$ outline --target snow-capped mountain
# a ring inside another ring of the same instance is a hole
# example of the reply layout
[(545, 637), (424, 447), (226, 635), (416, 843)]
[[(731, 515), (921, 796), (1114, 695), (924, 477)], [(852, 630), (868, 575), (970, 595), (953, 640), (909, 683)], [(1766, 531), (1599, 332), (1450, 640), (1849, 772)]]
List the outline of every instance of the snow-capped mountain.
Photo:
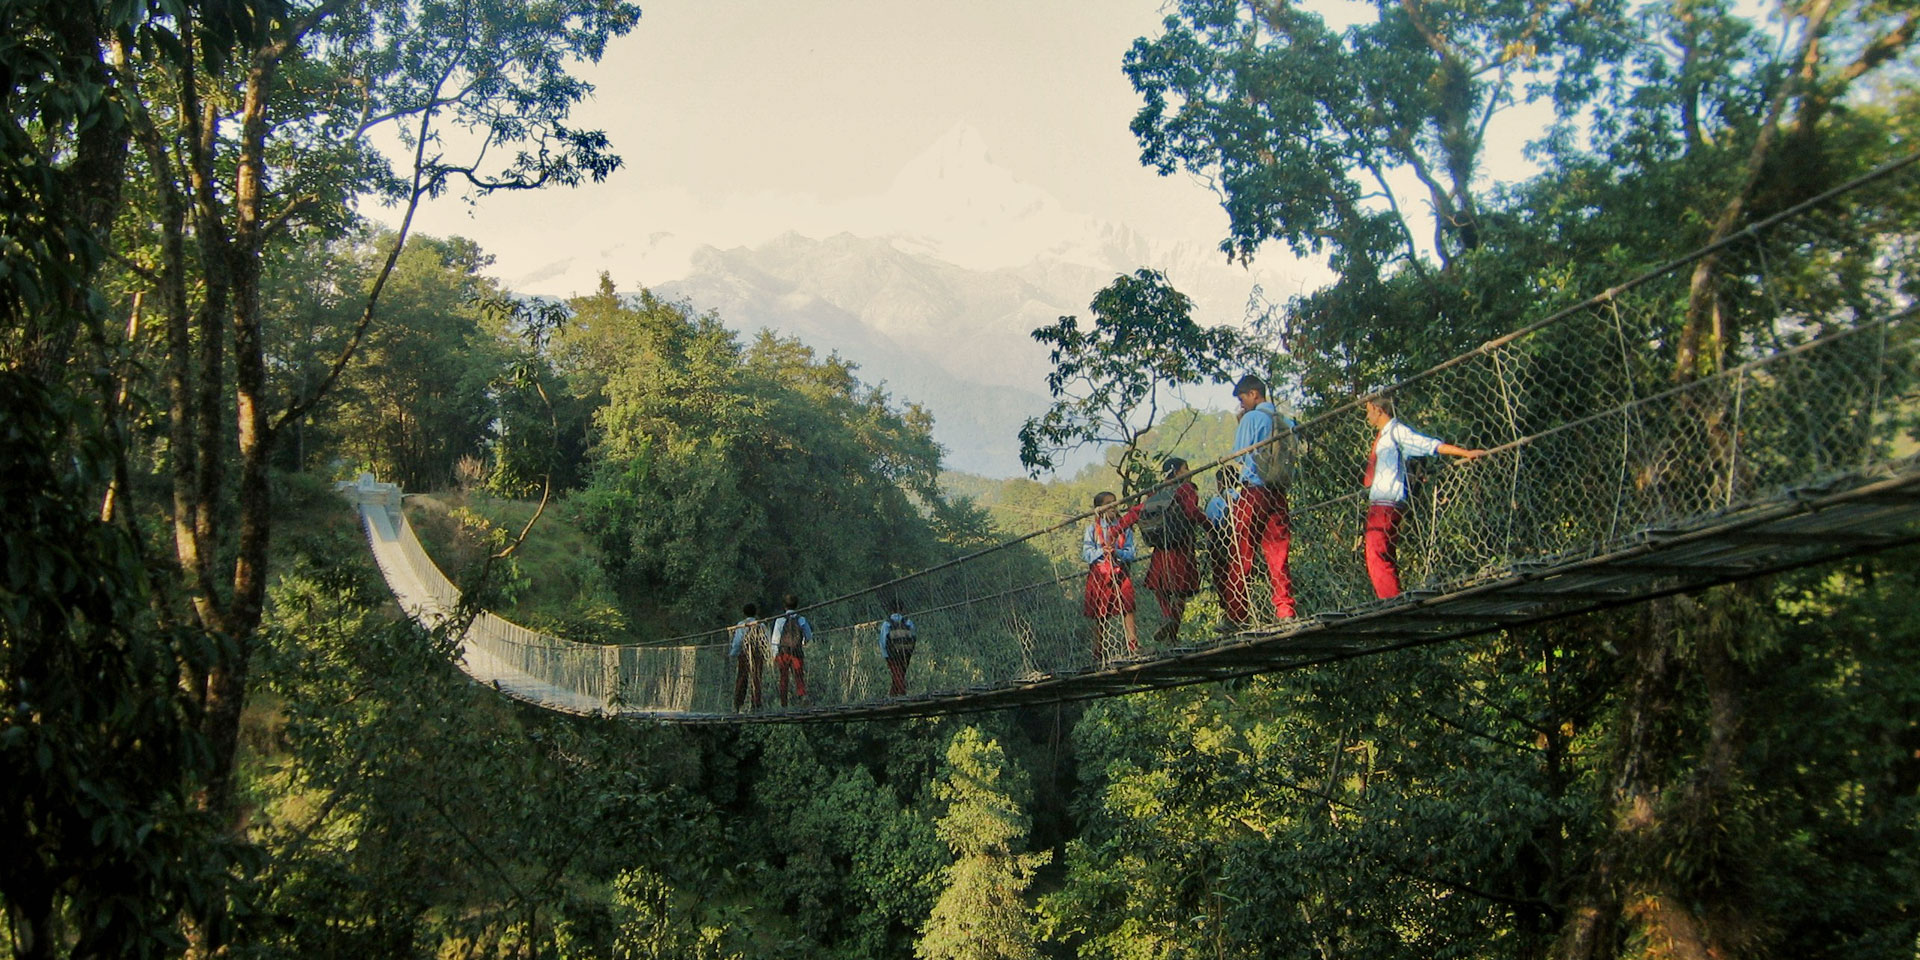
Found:
[(959, 124), (902, 168), (884, 194), (842, 204), (829, 217), (816, 208), (794, 213), (793, 223), (840, 223), (840, 229), (807, 237), (796, 231), (723, 248), (659, 232), (600, 251), (599, 264), (573, 258), (509, 282), (520, 291), (591, 290), (605, 269), (623, 286), (637, 280), (656, 291), (716, 312), (728, 326), (749, 335), (764, 327), (802, 340), (822, 353), (835, 352), (860, 366), (863, 381), (886, 384), (893, 398), (927, 406), (952, 468), (994, 476), (1018, 474), (1017, 431), (1024, 420), (1046, 410), (1045, 377), (1051, 365), (1030, 332), (1068, 314), (1087, 317), (1089, 300), (1117, 275), (1148, 267), (1160, 270), (1196, 303), (1195, 319), (1204, 324), (1242, 323), (1251, 289), (1264, 282), (1270, 299), (1280, 299), (1300, 286), (1292, 277), (1233, 267), (1216, 248), (1192, 241), (1158, 242), (1130, 228), (1066, 209), (1054, 198), (994, 162), (977, 131)]

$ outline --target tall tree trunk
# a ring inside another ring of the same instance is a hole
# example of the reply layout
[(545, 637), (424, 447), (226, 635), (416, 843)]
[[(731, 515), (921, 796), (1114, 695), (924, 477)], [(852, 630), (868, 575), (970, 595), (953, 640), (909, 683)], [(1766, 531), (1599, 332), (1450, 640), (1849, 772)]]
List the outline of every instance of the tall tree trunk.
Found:
[[(95, 365), (72, 357), (82, 333), (98, 333), (104, 318), (93, 304), (94, 281), (110, 244), (112, 227), (121, 209), (131, 136), (128, 124), (111, 106), (116, 78), (109, 66), (104, 4), (42, 4), (9, 22), (39, 26), (27, 44), (45, 59), (9, 77), (15, 88), (45, 80), (77, 100), (95, 99), (61, 120), (20, 108), (11, 121), (26, 128), (40, 122), (49, 127), (29, 136), (41, 152), (9, 158), (9, 172), (24, 175), (7, 183), (6, 199), (45, 232), (27, 242), (47, 241), (25, 257), (56, 285), (39, 304), (11, 289), (5, 319), (18, 324), (18, 353), (8, 352), (0, 377), (46, 385), (47, 389), (8, 394), (36, 398), (28, 404), (9, 402), (40, 437), (65, 435), (71, 424), (56, 422), (59, 403), (42, 405), (57, 395), (73, 396), (92, 386), (108, 389), (110, 380), (86, 378)], [(0, 897), (13, 956), (37, 960), (65, 954), (60, 909), (69, 896), (61, 887), (77, 876), (85, 883), (89, 867), (66, 855), (62, 839), (72, 828), (73, 809), (63, 802), (66, 771), (29, 768), (24, 778), (32, 803), (10, 802), (0, 821)], [(45, 738), (55, 728), (38, 713), (71, 714), (73, 687), (98, 681), (91, 670), (74, 677), (72, 620), (91, 621), (81, 630), (112, 629), (102, 611), (63, 608), (58, 618), (12, 622), (0, 634), (0, 683), (23, 701), (6, 722), (9, 733)], [(50, 493), (75, 466), (70, 448), (52, 456), (9, 447), (8, 468), (45, 475), (29, 478), (28, 485)], [(13, 89), (0, 97), (18, 108)], [(12, 313), (13, 306), (25, 306), (28, 316)], [(106, 489), (88, 491), (103, 499)], [(58, 128), (71, 119), (72, 131)]]
[(235, 180), (234, 203), (236, 222), (227, 274), (232, 290), (230, 304), (234, 354), (234, 377), (239, 455), (237, 511), (238, 536), (225, 629), (231, 643), (227, 654), (209, 675), (205, 725), (213, 749), (214, 769), (208, 796), (214, 809), (228, 809), (232, 800), (232, 774), (236, 760), (239, 721), (245, 697), (252, 642), (263, 614), (270, 518), (269, 461), (271, 438), (268, 422), (260, 289), (262, 251), (261, 211), (264, 195), (265, 110), (276, 54), (262, 52), (249, 72), (241, 123), (241, 148)]
[[(1821, 53), (1819, 41), (1833, 0), (1812, 0), (1805, 14), (1805, 33), (1793, 76), (1782, 81), (1771, 102), (1747, 158), (1741, 183), (1718, 212), (1705, 245), (1711, 246), (1727, 239), (1746, 213), (1749, 202), (1761, 182), (1779, 135), (1780, 118), (1795, 91), (1812, 87)], [(1697, 260), (1690, 277), (1687, 315), (1677, 341), (1674, 382), (1683, 382), (1720, 370), (1726, 354), (1738, 338), (1734, 319), (1727, 312), (1719, 291), (1721, 254), (1717, 251)]]
[[(194, 347), (171, 357), (177, 440), (173, 451), (175, 478), (175, 548), (182, 567), (187, 595), (198, 624), (211, 632), (229, 632), (213, 566), (218, 532), (218, 503), (224, 479), (225, 444), (221, 409), (224, 395), (225, 323), (231, 286), (229, 244), (218, 195), (215, 156), (217, 115), (212, 103), (202, 103), (198, 86), (199, 65), (189, 44), (179, 75), (179, 108), (184, 127), (186, 191), (203, 273), (202, 301), (181, 333), (177, 328), (170, 335), (170, 345)], [(195, 678), (203, 695), (206, 678)], [(193, 23), (183, 23), (184, 32), (191, 32)], [(182, 251), (181, 276), (186, 268)]]
[(1638, 621), (1622, 652), (1628, 663), (1626, 697), (1615, 722), (1620, 731), (1612, 762), (1612, 774), (1606, 798), (1610, 818), (1608, 831), (1600, 838), (1591, 861), (1569, 904), (1568, 918), (1554, 953), (1557, 960), (1612, 960), (1619, 942), (1632, 858), (1652, 824), (1657, 788), (1649, 775), (1650, 760), (1659, 753), (1658, 735), (1672, 706), (1671, 638), (1648, 606), (1641, 608)]
[[(1628, 689), (1619, 713), (1610, 800), (1611, 824), (1576, 895), (1555, 954), (1558, 960), (1609, 960), (1628, 933), (1660, 946), (1660, 955), (1686, 960), (1712, 960), (1739, 955), (1755, 941), (1758, 926), (1739, 880), (1741, 864), (1725, 862), (1728, 852), (1715, 851), (1713, 864), (1690, 863), (1691, 852), (1718, 845), (1699, 843), (1699, 833), (1716, 830), (1741, 778), (1739, 755), (1744, 745), (1744, 672), (1732, 652), (1746, 597), (1727, 592), (1705, 596), (1706, 610), (1685, 599), (1654, 601), (1644, 607), (1639, 630), (1627, 645)], [(1691, 738), (1680, 710), (1690, 676), (1699, 679), (1707, 723), (1704, 744)], [(1694, 659), (1690, 662), (1680, 647), (1683, 620)], [(1686, 756), (1698, 757), (1683, 769)]]

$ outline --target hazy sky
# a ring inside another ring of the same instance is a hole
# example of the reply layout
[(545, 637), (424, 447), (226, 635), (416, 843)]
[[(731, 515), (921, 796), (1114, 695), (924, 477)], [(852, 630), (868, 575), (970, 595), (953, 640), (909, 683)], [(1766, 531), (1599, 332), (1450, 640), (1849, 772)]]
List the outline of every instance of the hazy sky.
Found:
[[(924, 178), (909, 185), (923, 196), (904, 195), (894, 182), (906, 164), (963, 131), (989, 153), (998, 181), (974, 185), (1012, 212), (1040, 197), (1057, 212), (1126, 226), (1161, 246), (1185, 241), (1211, 250), (1227, 233), (1227, 218), (1209, 187), (1183, 172), (1165, 178), (1139, 164), (1139, 146), (1127, 127), (1140, 102), (1120, 67), (1133, 40), (1159, 33), (1164, 0), (652, 0), (634, 31), (610, 45), (602, 62), (582, 71), (597, 93), (575, 113), (576, 126), (606, 130), (626, 164), (603, 184), (485, 197), (476, 205), (446, 197), (422, 211), (417, 230), (470, 237), (498, 258), (494, 273), (519, 292), (562, 295), (588, 291), (602, 268), (624, 289), (679, 279), (691, 245), (753, 246), (788, 231), (819, 239), (844, 231), (862, 235), (937, 234), (955, 228), (952, 201), (943, 209)], [(1493, 125), (1483, 157), (1484, 171), (1506, 180), (1528, 172), (1518, 145), (1537, 132), (1537, 118), (1520, 111)], [(1250, 277), (1281, 298), (1324, 283), (1322, 270), (1269, 243)], [(1371, 6), (1351, 0), (1310, 0), (1309, 6), (1335, 26), (1372, 14)], [(1425, 208), (1408, 177), (1404, 210), (1417, 219)], [(1064, 214), (1020, 226), (1031, 232), (1066, 228)], [(669, 234), (675, 254), (640, 249)], [(1044, 247), (1047, 236), (1005, 247)], [(995, 240), (976, 229), (972, 248)]]
[[(476, 207), (444, 199), (423, 212), (417, 230), (470, 236), (499, 258), (495, 273), (513, 285), (557, 260), (606, 258), (622, 286), (671, 278), (626, 276), (616, 247), (659, 232), (721, 247), (754, 244), (789, 230), (816, 237), (862, 226), (850, 209), (883, 196), (902, 166), (960, 124), (977, 131), (996, 164), (1076, 213), (1125, 224), (1156, 240), (1218, 243), (1227, 223), (1211, 190), (1183, 173), (1164, 178), (1141, 166), (1128, 124), (1139, 103), (1120, 66), (1132, 40), (1158, 31), (1161, 0), (807, 0), (654, 0), (633, 32), (611, 45), (601, 63), (584, 72), (598, 92), (577, 114), (578, 125), (606, 129), (626, 165), (603, 184), (484, 198)], [(1292, 259), (1277, 249), (1263, 259), (1282, 265)]]

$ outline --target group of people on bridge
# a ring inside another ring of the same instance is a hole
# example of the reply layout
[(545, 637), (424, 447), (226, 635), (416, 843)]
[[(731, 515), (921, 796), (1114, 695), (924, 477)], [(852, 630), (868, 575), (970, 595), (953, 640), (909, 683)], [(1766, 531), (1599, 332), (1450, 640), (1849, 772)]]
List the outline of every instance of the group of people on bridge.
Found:
[[(1152, 639), (1164, 645), (1177, 640), (1188, 602), (1201, 590), (1203, 544), (1228, 630), (1246, 629), (1253, 614), (1248, 594), (1257, 558), (1264, 560), (1275, 619), (1285, 622), (1297, 615), (1288, 561), (1291, 538), (1287, 493), (1290, 458), (1278, 431), (1297, 427), (1270, 401), (1266, 382), (1249, 374), (1233, 386), (1239, 406), (1234, 446), (1243, 453), (1216, 472), (1217, 492), (1203, 508), (1186, 460), (1175, 457), (1164, 461), (1165, 486), (1122, 514), (1114, 493), (1105, 490), (1093, 498), (1094, 515), (1082, 534), (1082, 558), (1087, 565), (1081, 613), (1093, 623), (1094, 662), (1106, 663), (1119, 653), (1106, 637), (1116, 617), (1123, 628), (1126, 657), (1138, 654), (1134, 586), (1129, 567), (1142, 556), (1141, 539), (1152, 548), (1144, 583), (1157, 599), (1164, 621)], [(1365, 416), (1375, 435), (1359, 479), (1369, 498), (1362, 540), (1366, 567), (1376, 596), (1385, 600), (1401, 594), (1396, 550), (1408, 498), (1407, 461), (1441, 454), (1471, 460), (1488, 451), (1457, 446), (1417, 432), (1399, 419), (1391, 398), (1378, 394), (1365, 401)], [(805, 650), (814, 633), (795, 595), (787, 594), (780, 615), (762, 618), (755, 603), (742, 605), (743, 618), (732, 627), (728, 655), (734, 669), (733, 709), (762, 709), (765, 664), (774, 663), (780, 707), (806, 700)], [(918, 638), (915, 626), (896, 599), (877, 626), (877, 644), (889, 671), (889, 696), (906, 694), (906, 674)]]
[[(806, 702), (805, 650), (813, 635), (812, 624), (798, 611), (800, 597), (790, 593), (784, 596), (784, 612), (771, 619), (760, 618), (757, 604), (750, 602), (741, 606), (743, 617), (731, 630), (728, 656), (734, 675), (733, 710), (740, 713), (750, 694), (752, 710), (762, 710), (765, 664), (771, 660), (775, 666), (780, 707), (789, 707), (790, 680), (793, 697)], [(890, 696), (900, 696), (906, 693), (906, 672), (917, 642), (915, 622), (906, 617), (898, 600), (889, 603), (889, 614), (879, 622), (877, 639), (881, 655), (890, 670)]]
[[(1082, 537), (1082, 558), (1088, 565), (1081, 612), (1093, 623), (1094, 660), (1102, 663), (1114, 653), (1105, 641), (1114, 617), (1121, 621), (1128, 657), (1138, 652), (1134, 588), (1129, 567), (1140, 555), (1143, 537), (1152, 548), (1144, 585), (1155, 594), (1165, 621), (1153, 638), (1164, 645), (1177, 639), (1188, 600), (1199, 592), (1202, 578), (1198, 553), (1204, 542), (1228, 629), (1245, 629), (1250, 621), (1249, 586), (1258, 555), (1265, 560), (1274, 615), (1281, 622), (1297, 615), (1288, 561), (1291, 539), (1286, 485), (1291, 461), (1276, 431), (1297, 426), (1270, 401), (1266, 382), (1249, 374), (1233, 386), (1238, 405), (1235, 450), (1246, 451), (1216, 472), (1218, 492), (1203, 509), (1184, 459), (1168, 458), (1163, 465), (1168, 485), (1122, 514), (1113, 493), (1103, 491), (1092, 499), (1095, 512)], [(1360, 476), (1370, 501), (1362, 538), (1366, 565), (1376, 596), (1384, 600), (1401, 594), (1396, 554), (1398, 537), (1408, 498), (1407, 460), (1439, 454), (1471, 460), (1486, 455), (1486, 450), (1460, 447), (1419, 433), (1398, 418), (1393, 401), (1383, 394), (1365, 400), (1365, 417), (1376, 434)]]

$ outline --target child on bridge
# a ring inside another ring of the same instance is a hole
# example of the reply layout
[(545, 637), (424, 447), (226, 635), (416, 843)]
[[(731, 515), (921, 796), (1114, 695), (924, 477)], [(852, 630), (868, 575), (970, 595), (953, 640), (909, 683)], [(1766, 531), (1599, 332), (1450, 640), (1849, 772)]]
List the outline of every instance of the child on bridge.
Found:
[[(1248, 450), (1240, 459), (1240, 492), (1230, 506), (1231, 548), (1226, 581), (1219, 586), (1228, 621), (1236, 627), (1247, 626), (1251, 611), (1247, 593), (1257, 551), (1265, 559), (1271, 586), (1272, 607), (1277, 618), (1284, 621), (1296, 615), (1288, 564), (1290, 528), (1285, 476), (1263, 475), (1262, 464), (1277, 430), (1295, 427), (1268, 399), (1266, 382), (1250, 373), (1237, 381), (1233, 392), (1241, 407), (1234, 442), (1236, 450)], [(1264, 474), (1279, 473), (1269, 464)]]
[(1362, 482), (1368, 490), (1369, 508), (1363, 537), (1367, 569), (1377, 598), (1395, 598), (1401, 591), (1397, 568), (1397, 545), (1400, 524), (1405, 514), (1408, 492), (1405, 467), (1407, 459), (1442, 454), (1472, 460), (1486, 455), (1486, 450), (1462, 448), (1419, 433), (1398, 419), (1393, 399), (1380, 394), (1365, 401), (1365, 414), (1368, 424), (1378, 432), (1367, 460)]
[(795, 682), (795, 696), (802, 701), (807, 699), (804, 660), (804, 645), (812, 639), (812, 628), (806, 618), (795, 611), (799, 604), (797, 595), (789, 593), (784, 598), (786, 609), (769, 632), (778, 681), (780, 702), (782, 707), (788, 706), (788, 690), (790, 676)]
[(904, 616), (904, 605), (896, 599), (887, 606), (891, 613), (879, 626), (879, 644), (881, 653), (889, 668), (891, 681), (889, 696), (901, 696), (906, 693), (905, 675), (917, 642), (915, 624)]
[(1137, 635), (1134, 588), (1127, 567), (1137, 556), (1137, 545), (1129, 525), (1118, 517), (1115, 493), (1102, 491), (1094, 497), (1095, 515), (1083, 534), (1083, 559), (1089, 566), (1084, 588), (1083, 615), (1093, 622), (1093, 657), (1096, 664), (1107, 661), (1105, 637), (1108, 620), (1116, 615), (1122, 617), (1128, 655), (1137, 652)]
[(763, 675), (766, 657), (767, 627), (757, 619), (757, 605), (750, 602), (742, 606), (743, 619), (736, 624), (732, 631), (728, 656), (734, 668), (733, 710), (740, 712), (749, 684), (751, 688), (753, 709), (757, 711), (762, 707)]
[(1157, 492), (1132, 508), (1122, 519), (1122, 525), (1134, 528), (1153, 549), (1144, 583), (1155, 595), (1164, 619), (1152, 638), (1158, 643), (1169, 643), (1177, 638), (1188, 600), (1199, 591), (1201, 581), (1196, 551), (1198, 536), (1207, 527), (1208, 517), (1199, 504), (1197, 484), (1184, 477), (1188, 467), (1187, 460), (1170, 456), (1162, 466), (1166, 480), (1181, 482)]

